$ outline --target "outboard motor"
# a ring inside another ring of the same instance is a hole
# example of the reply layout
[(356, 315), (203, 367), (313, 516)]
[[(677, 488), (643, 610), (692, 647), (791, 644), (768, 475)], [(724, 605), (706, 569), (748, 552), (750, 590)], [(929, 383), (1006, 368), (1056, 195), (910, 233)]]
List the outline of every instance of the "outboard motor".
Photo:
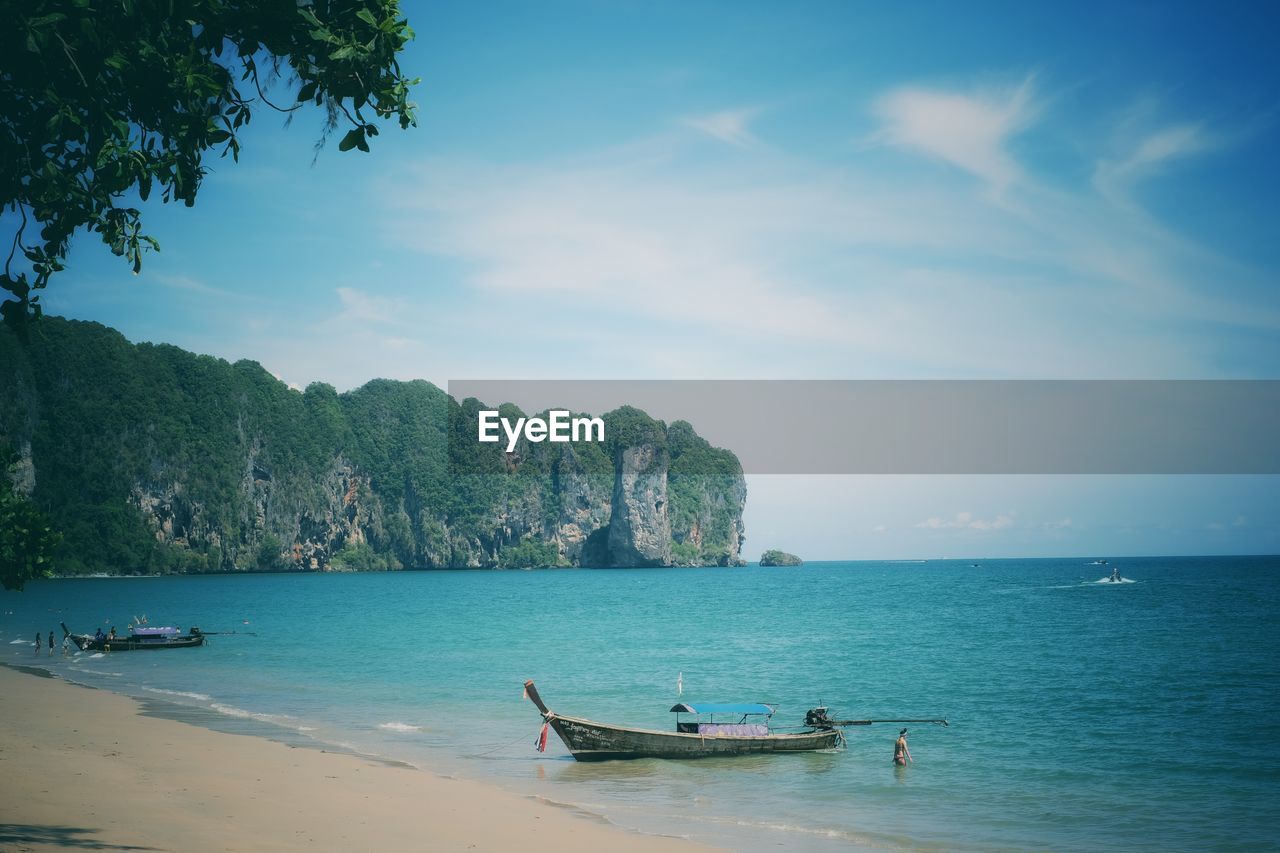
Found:
[(803, 725), (813, 728), (822, 729), (829, 729), (834, 727), (834, 720), (829, 716), (827, 707), (817, 707), (807, 711)]

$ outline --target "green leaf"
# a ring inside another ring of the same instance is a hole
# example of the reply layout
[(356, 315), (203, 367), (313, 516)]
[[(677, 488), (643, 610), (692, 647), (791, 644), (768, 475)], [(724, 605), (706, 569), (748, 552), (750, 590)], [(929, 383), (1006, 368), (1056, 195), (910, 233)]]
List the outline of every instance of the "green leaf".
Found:
[(367, 150), (367, 144), (364, 140), (364, 132), (363, 128), (357, 128), (350, 131), (344, 136), (339, 145), (339, 151), (347, 151), (355, 147), (362, 146), (362, 150)]
[(373, 26), (377, 26), (377, 22), (372, 13), (365, 9), (361, 9), (356, 14), (357, 17), (362, 20)]
[(331, 53), (328, 58), (335, 61), (348, 59), (353, 56), (355, 52), (355, 48), (349, 45), (344, 45)]
[(66, 15), (59, 13), (52, 13), (31, 19), (27, 21), (28, 26), (33, 29), (44, 27), (47, 24), (59, 22), (66, 19)]
[(310, 100), (315, 96), (318, 84), (315, 80), (304, 85), (300, 90), (297, 97), (297, 102), (302, 102)]

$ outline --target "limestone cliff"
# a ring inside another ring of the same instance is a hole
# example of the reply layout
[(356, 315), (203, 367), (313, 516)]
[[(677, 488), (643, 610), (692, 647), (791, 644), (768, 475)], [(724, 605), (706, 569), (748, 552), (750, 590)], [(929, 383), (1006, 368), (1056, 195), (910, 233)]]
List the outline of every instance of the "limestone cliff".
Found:
[(803, 565), (803, 560), (799, 557), (793, 554), (775, 549), (771, 549), (764, 552), (761, 557), (759, 563), (763, 567), (795, 567)]
[(163, 345), (133, 344), (101, 325), (48, 318), (25, 345), (0, 326), (0, 439), (19, 460), (9, 473), (15, 487), (54, 517), (63, 535), (57, 564), (60, 572), (179, 572), (281, 570), (350, 570), (457, 567), (734, 565), (740, 562), (745, 482), (733, 454), (711, 447), (682, 422), (666, 425), (626, 407), (605, 415), (609, 445), (520, 444), (511, 454), (494, 445), (477, 448), (472, 438), (478, 401), (455, 401), (429, 383), (376, 380), (345, 394), (317, 382), (299, 394), (250, 361), (230, 363)]
[(610, 565), (643, 567), (671, 565), (671, 526), (667, 511), (667, 494), (669, 459), (665, 448), (646, 443), (639, 446), (626, 448), (619, 453), (612, 502), (613, 508), (608, 537), (608, 559)]

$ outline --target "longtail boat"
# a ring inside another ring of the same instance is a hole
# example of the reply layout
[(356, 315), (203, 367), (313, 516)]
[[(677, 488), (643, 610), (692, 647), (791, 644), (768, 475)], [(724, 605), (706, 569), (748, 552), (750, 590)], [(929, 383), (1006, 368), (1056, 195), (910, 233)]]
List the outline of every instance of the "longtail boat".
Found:
[[(545, 722), (554, 729), (576, 760), (583, 761), (644, 758), (694, 758), (784, 752), (809, 752), (836, 748), (843, 744), (843, 733), (837, 728), (814, 728), (792, 733), (773, 732), (768, 723), (776, 708), (767, 704), (679, 703), (670, 710), (677, 714), (676, 732), (668, 732), (611, 725), (556, 713), (548, 710), (531, 680), (524, 683), (527, 695), (541, 713)], [(691, 714), (708, 720), (683, 721), (680, 714)], [(724, 717), (738, 720), (731, 723), (723, 722)], [(714, 721), (717, 714), (721, 722)]]
[(130, 626), (129, 634), (112, 637), (99, 633), (95, 635), (73, 634), (64, 623), (60, 623), (65, 635), (82, 651), (111, 651), (155, 650), (196, 647), (205, 644), (206, 637), (199, 629), (193, 626), (185, 636), (178, 627), (162, 627)]
[[(775, 732), (768, 723), (777, 709), (769, 704), (733, 703), (678, 703), (670, 709), (676, 715), (676, 731), (671, 732), (611, 725), (552, 712), (543, 702), (532, 680), (524, 683), (525, 693), (543, 716), (544, 725), (538, 749), (545, 749), (547, 726), (554, 729), (576, 760), (589, 761), (646, 758), (686, 759), (719, 756), (753, 755), (767, 753), (809, 752), (837, 749), (844, 745), (843, 727), (906, 722), (950, 725), (945, 718), (833, 720), (825, 707), (812, 708), (806, 713), (804, 724), (795, 732)], [(682, 720), (680, 714), (693, 714), (695, 721)], [(738, 722), (724, 723), (726, 716)]]

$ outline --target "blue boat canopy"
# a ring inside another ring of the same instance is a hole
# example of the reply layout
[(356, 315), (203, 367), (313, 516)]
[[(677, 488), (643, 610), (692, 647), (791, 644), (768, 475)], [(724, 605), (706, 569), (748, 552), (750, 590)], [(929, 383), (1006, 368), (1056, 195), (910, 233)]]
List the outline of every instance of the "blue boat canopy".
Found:
[(774, 714), (774, 708), (766, 704), (752, 703), (698, 703), (694, 704), (680, 703), (670, 708), (671, 712), (679, 713), (706, 714), (769, 715)]

